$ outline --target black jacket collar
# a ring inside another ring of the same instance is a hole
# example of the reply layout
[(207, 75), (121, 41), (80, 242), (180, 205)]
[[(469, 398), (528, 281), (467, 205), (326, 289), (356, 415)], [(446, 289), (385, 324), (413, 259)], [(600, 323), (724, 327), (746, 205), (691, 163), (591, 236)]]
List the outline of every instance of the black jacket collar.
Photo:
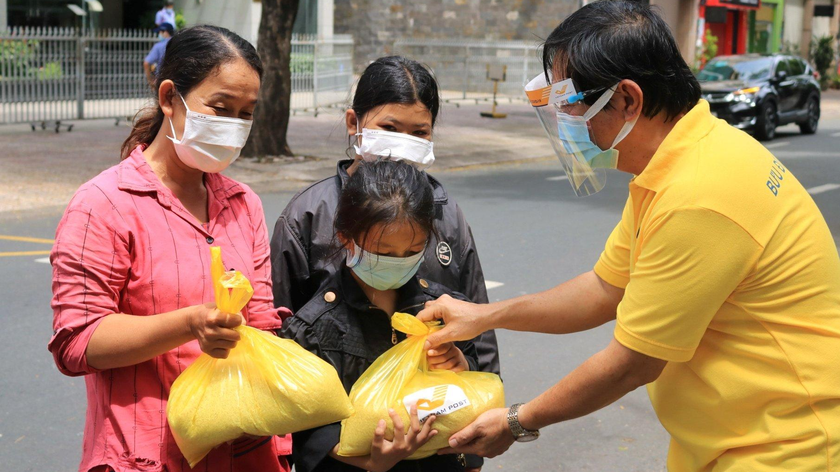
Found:
[[(426, 174), (430, 183), (431, 183), (435, 200), (435, 204), (440, 205), (446, 204), (448, 200), (448, 196), (444, 187), (439, 181), (427, 173)], [(344, 160), (340, 160), (337, 164), (337, 175), (339, 178), (339, 186), (342, 187), (349, 177), (346, 169), (355, 161), (352, 159), (346, 159)]]
[[(338, 277), (338, 281), (339, 289), (344, 300), (349, 306), (355, 310), (361, 311), (382, 310), (370, 301), (362, 289), (353, 277), (351, 269), (342, 264)], [(424, 291), (423, 287), (420, 285), (419, 278), (415, 275), (404, 285), (397, 289), (397, 311), (415, 314), (422, 309), (426, 301), (430, 298)]]

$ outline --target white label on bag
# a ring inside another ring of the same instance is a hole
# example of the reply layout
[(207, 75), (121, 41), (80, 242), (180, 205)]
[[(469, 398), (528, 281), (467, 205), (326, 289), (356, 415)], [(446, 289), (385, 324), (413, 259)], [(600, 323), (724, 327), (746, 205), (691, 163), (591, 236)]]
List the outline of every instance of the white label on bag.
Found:
[(418, 417), (422, 424), (430, 415), (441, 416), (446, 415), (471, 405), (463, 390), (458, 386), (449, 384), (445, 384), (434, 387), (427, 388), (408, 395), (404, 397), (403, 402), (409, 414), (412, 406), (417, 405)]

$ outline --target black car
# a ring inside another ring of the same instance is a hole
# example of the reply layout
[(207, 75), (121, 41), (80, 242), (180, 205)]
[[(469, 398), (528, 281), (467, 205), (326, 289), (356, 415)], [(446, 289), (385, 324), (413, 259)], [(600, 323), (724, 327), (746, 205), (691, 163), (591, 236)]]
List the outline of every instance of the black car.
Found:
[(712, 58), (697, 76), (701, 84), (702, 95), (709, 103), (713, 114), (738, 128), (751, 131), (760, 140), (769, 140), (775, 137), (777, 126), (796, 122), (803, 134), (812, 134), (816, 132), (820, 115), (820, 92), (818, 75), (808, 63), (799, 57), (777, 54), (747, 54)]

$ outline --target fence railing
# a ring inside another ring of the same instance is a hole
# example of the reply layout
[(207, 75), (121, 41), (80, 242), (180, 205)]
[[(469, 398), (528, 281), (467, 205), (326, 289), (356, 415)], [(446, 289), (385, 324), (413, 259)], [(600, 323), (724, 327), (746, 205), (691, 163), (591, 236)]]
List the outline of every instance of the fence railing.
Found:
[(337, 35), (326, 39), (313, 36), (295, 35), (292, 40), (291, 52), (292, 89), (291, 106), (292, 112), (313, 112), (317, 115), (319, 109), (343, 105), (347, 102), (354, 81), (353, 70), (353, 38), (349, 35)]
[(412, 58), (426, 64), (433, 69), (445, 100), (474, 99), (491, 98), (493, 87), (493, 83), (487, 79), (487, 64), (503, 65), (507, 66), (506, 81), (499, 83), (498, 93), (516, 99), (525, 99), (523, 86), (542, 70), (536, 42), (518, 41), (484, 41), (461, 39), (457, 40), (400, 40), (394, 43), (395, 52)]
[[(72, 28), (13, 28), (0, 31), (0, 124), (51, 122), (96, 118), (129, 119), (152, 100), (152, 92), (144, 75), (143, 60), (157, 40), (156, 35), (144, 30), (100, 30), (84, 33)], [(292, 43), (292, 92), (291, 107), (294, 112), (317, 112), (322, 108), (345, 103), (353, 82), (352, 67), (353, 39), (349, 36), (338, 36), (325, 40), (312, 37), (294, 37)]]

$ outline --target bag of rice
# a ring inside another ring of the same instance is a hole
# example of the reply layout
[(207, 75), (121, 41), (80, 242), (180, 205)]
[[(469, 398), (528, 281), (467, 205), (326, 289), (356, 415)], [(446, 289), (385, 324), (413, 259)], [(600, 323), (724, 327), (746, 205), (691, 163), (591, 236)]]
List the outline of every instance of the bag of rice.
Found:
[(387, 423), (386, 438), (393, 439), (393, 425), (388, 414), (388, 409), (392, 408), (399, 413), (405, 424), (409, 424), (409, 412), (412, 405), (417, 405), (419, 419), (422, 423), (433, 413), (437, 418), (432, 428), (438, 430), (438, 434), (412, 455), (408, 459), (420, 459), (431, 456), (438, 450), (448, 446), (449, 437), (468, 425), (484, 412), (494, 408), (504, 407), (504, 393), (501, 380), (497, 374), (478, 372), (466, 372), (456, 373), (446, 370), (429, 370), (424, 345), (428, 334), (442, 328), (438, 323), (424, 323), (406, 313), (395, 313), (392, 318), (392, 327), (410, 336), (406, 339), (387, 351), (368, 368), (352, 387), (350, 397), (355, 413), (342, 422), (339, 455), (350, 457), (369, 455), (376, 426), (380, 419), (385, 419)]
[[(203, 354), (175, 380), (172, 386), (167, 407), (167, 416), (175, 441), (192, 468), (215, 447), (245, 435), (262, 436), (283, 435), (336, 422), (352, 414), (352, 407), (334, 368), (294, 342), (254, 328), (243, 325), (236, 328), (242, 338), (227, 359), (218, 359)], [(239, 272), (224, 272), (220, 248), (213, 246), (211, 272), (214, 283), (217, 307), (223, 312), (239, 313), (249, 301), (253, 291), (249, 281)]]

